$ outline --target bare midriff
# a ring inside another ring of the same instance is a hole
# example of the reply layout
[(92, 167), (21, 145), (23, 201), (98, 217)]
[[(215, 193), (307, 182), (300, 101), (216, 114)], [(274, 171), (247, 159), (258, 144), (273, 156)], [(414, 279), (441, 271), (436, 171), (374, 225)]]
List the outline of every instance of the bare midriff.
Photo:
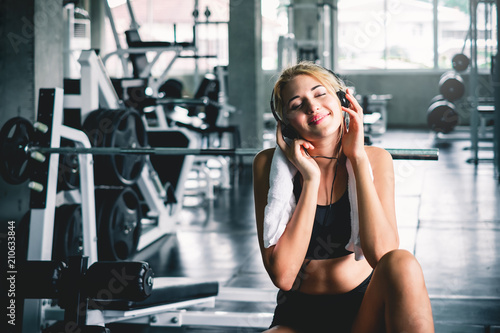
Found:
[[(355, 261), (354, 254), (352, 254), (338, 258), (319, 260), (310, 260), (305, 269), (300, 272), (297, 279), (301, 279), (299, 291), (303, 293), (312, 294), (339, 294), (348, 292), (352, 290), (362, 283), (371, 273), (372, 269), (366, 260)], [(304, 266), (308, 260), (305, 259)]]

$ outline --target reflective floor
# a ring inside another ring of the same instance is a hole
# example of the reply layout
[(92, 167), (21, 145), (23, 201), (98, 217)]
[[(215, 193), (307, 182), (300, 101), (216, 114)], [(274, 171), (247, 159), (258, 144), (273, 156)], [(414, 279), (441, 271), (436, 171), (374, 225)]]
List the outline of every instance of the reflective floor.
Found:
[[(445, 139), (437, 140), (434, 135), (426, 131), (391, 130), (379, 137), (374, 137), (374, 145), (389, 148), (440, 148), (439, 161), (421, 161), (409, 160), (395, 161), (397, 216), (402, 248), (409, 250), (415, 254), (423, 269), (433, 308), (436, 332), (481, 332), (485, 333), (500, 332), (500, 187), (494, 180), (492, 163), (482, 161), (477, 165), (465, 162), (471, 155), (469, 141)], [(218, 280), (222, 286), (268, 289), (274, 289), (262, 265), (256, 235), (251, 184), (251, 171), (249, 167), (240, 173), (239, 180), (230, 190), (216, 190), (216, 199), (212, 202), (199, 197), (186, 198), (186, 203), (194, 206), (183, 210), (176, 235), (165, 237), (139, 254), (138, 258), (149, 261), (158, 276), (184, 276)], [(226, 311), (272, 312), (275, 306), (272, 302), (255, 303), (227, 303), (222, 305)], [(249, 329), (213, 329), (196, 327), (179, 330), (189, 332), (257, 332)], [(479, 152), (479, 158), (492, 158), (493, 153), (486, 149)], [(148, 332), (162, 332), (148, 328)]]

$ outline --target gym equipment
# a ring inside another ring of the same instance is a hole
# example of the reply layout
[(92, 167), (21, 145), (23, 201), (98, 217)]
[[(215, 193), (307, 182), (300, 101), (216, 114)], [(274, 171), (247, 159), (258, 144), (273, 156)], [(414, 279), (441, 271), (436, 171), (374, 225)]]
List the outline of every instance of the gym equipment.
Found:
[(83, 240), (82, 217), (81, 206), (77, 204), (65, 205), (56, 208), (54, 228), (54, 239), (52, 253), (52, 260), (66, 260), (68, 257), (83, 254)]
[[(469, 0), (470, 24), (468, 38), (464, 42), (464, 49), (467, 43), (470, 49), (469, 94), (468, 102), (470, 103), (470, 127), (471, 157), (466, 161), (477, 165), (481, 161), (491, 161), (491, 158), (480, 158), (479, 153), (481, 149), (479, 142), (481, 139), (479, 130), (481, 125), (480, 99), (478, 91), (481, 86), (479, 79), (479, 70), (481, 59), (478, 62), (478, 57), (484, 56), (484, 64), (489, 65), (494, 71), (498, 64), (491, 62), (493, 54), (498, 54), (497, 38), (496, 37), (498, 32), (491, 29), (496, 26), (498, 22), (493, 22), (493, 17), (497, 16), (498, 7), (498, 3), (493, 1)], [(498, 143), (498, 136), (494, 145), (495, 147), (493, 161), (496, 161), (496, 167), (499, 168)], [(484, 30), (480, 36), (478, 23), (478, 17), (483, 15), (480, 5), (484, 8), (484, 20), (479, 18), (479, 22), (484, 22)], [(498, 121), (495, 124), (498, 130)], [(493, 87), (498, 83), (494, 82)]]
[(447, 133), (451, 132), (459, 122), (459, 116), (457, 112), (454, 104), (448, 101), (441, 95), (437, 95), (431, 100), (430, 105), (427, 111), (427, 121), (429, 128), (436, 132)]
[[(139, 26), (136, 20), (131, 3), (127, 0), (127, 7), (130, 17), (130, 28), (125, 33), (128, 47), (123, 47), (121, 40), (118, 34), (110, 6), (106, 1), (103, 5), (106, 12), (116, 45), (116, 50), (103, 56), (104, 65), (111, 56), (116, 55), (120, 59), (124, 78), (147, 78), (149, 88), (150, 86), (155, 94), (163, 83), (167, 79), (168, 73), (176, 60), (182, 57), (184, 52), (195, 53), (197, 49), (195, 44), (196, 38), (196, 29), (193, 29), (193, 41), (180, 43), (176, 41), (176, 30), (174, 25), (174, 42), (160, 41), (142, 41), (138, 32)], [(164, 70), (158, 79), (153, 80), (150, 76), (151, 69), (165, 52), (172, 55)], [(153, 58), (150, 62), (146, 56), (146, 52), (155, 54)], [(129, 64), (129, 59), (132, 63), (133, 73), (130, 73)]]
[(31, 172), (31, 165), (32, 161), (26, 154), (28, 153), (23, 149), (19, 149), (19, 147), (26, 147), (33, 139), (34, 129), (32, 124), (28, 120), (21, 117), (15, 117), (6, 122), (0, 131), (0, 142), (1, 146), (0, 157), (0, 171), (5, 181), (11, 184), (19, 184), (23, 182), (27, 179), (27, 175)]
[[(215, 297), (219, 294), (219, 282), (184, 278), (153, 278), (153, 271), (149, 264), (141, 261), (129, 262), (96, 262), (87, 268), (87, 257), (73, 256), (64, 261), (25, 261), (20, 268), (17, 282), (21, 293), (17, 299), (52, 299), (42, 310), (42, 314), (50, 326), (43, 329), (43, 333), (65, 332), (64, 328), (71, 322), (74, 329), (84, 333), (97, 332), (110, 332), (110, 329), (103, 326), (115, 322), (128, 324), (135, 323), (166, 327), (179, 327), (185, 324), (200, 324), (200, 319), (213, 326), (246, 326), (257, 323), (256, 319), (270, 320), (270, 314), (257, 313), (253, 314), (239, 313), (230, 314), (226, 313), (210, 312), (212, 319), (207, 319), (208, 313), (194, 311), (189, 315), (183, 308), (193, 305), (214, 306)], [(234, 301), (236, 294), (222, 296)], [(259, 293), (259, 301), (263, 300), (262, 293)], [(238, 291), (234, 287), (226, 291)], [(40, 331), (40, 328), (30, 332)], [(254, 319), (247, 322), (242, 320)], [(117, 327), (116, 332), (121, 331)]]
[[(151, 295), (153, 284), (153, 271), (147, 262), (113, 262), (99, 261), (87, 268), (85, 264), (88, 258), (80, 256), (71, 256), (64, 261), (28, 261), (21, 263), (19, 273), (20, 295), (24, 298), (43, 298), (64, 299), (67, 290), (80, 287), (90, 299), (118, 300), (142, 301)], [(82, 266), (82, 276), (77, 280), (72, 280), (71, 271), (76, 262)], [(109, 290), (110, 282), (120, 276), (124, 281), (117, 281), (114, 290)]]
[(67, 261), (26, 261), (21, 263), (17, 282), (19, 290), (18, 299), (39, 299), (46, 298), (56, 300), (58, 307), (64, 311), (64, 316), (62, 320), (44, 329), (44, 333), (52, 333), (66, 331), (70, 324), (74, 329), (84, 333), (93, 332), (110, 332), (101, 325), (89, 325), (88, 321), (94, 316), (89, 315), (92, 309), (100, 309), (115, 301), (133, 301), (138, 302), (142, 301), (151, 295), (153, 287), (153, 272), (148, 263), (144, 262), (97, 262), (87, 268), (88, 258), (80, 256), (70, 256)]
[[(82, 154), (105, 155), (113, 161), (120, 161), (117, 156), (152, 155), (168, 155), (181, 156), (186, 155), (209, 156), (252, 156), (259, 152), (259, 149), (243, 148), (230, 149), (218, 148), (207, 149), (191, 148), (172, 148), (162, 147), (146, 148), (96, 147), (87, 148), (79, 147), (38, 147), (34, 145), (29, 135), (31, 128), (25, 119), (14, 118), (5, 125), (0, 132), (0, 139), (2, 142), (0, 154), (3, 157), (1, 173), (5, 180), (10, 182), (21, 183), (29, 178), (29, 168), (25, 168), (20, 174), (16, 174), (17, 169), (14, 169), (19, 165), (28, 165), (34, 159), (40, 161), (45, 159), (44, 154)], [(392, 155), (394, 159), (413, 159), (436, 160), (438, 157), (438, 151), (434, 149), (389, 149), (388, 150)], [(123, 163), (115, 162), (114, 167), (123, 174)], [(15, 131), (11, 134), (9, 129), (17, 127), (27, 129)], [(117, 143), (120, 139), (111, 140), (112, 143)], [(131, 174), (127, 168), (126, 176)], [(95, 138), (93, 142), (98, 142)], [(130, 120), (125, 123), (129, 124)]]
[(439, 90), (441, 95), (447, 100), (451, 102), (455, 101), (459, 99), (464, 96), (465, 92), (465, 86), (463, 80), (459, 74), (453, 71), (449, 71), (442, 74), (439, 81)]
[[(318, 63), (327, 68), (334, 68), (335, 66), (333, 57), (334, 51), (332, 26), (334, 25), (334, 11), (336, 7), (329, 3), (322, 2), (323, 3), (293, 3), (283, 6), (286, 8), (288, 21), (288, 30), (285, 35), (279, 37), (278, 46), (278, 71), (301, 60), (309, 60)], [(318, 18), (316, 22), (305, 25), (301, 24), (295, 24), (295, 22), (301, 22), (312, 17)]]
[(455, 55), (454, 55), (452, 59), (452, 68), (459, 72), (465, 71), (468, 67), (470, 63), (470, 61), (468, 57), (464, 54), (463, 53), (459, 53)]
[(122, 190), (96, 190), (96, 214), (98, 233), (98, 238), (99, 260), (126, 260), (136, 252), (141, 233), (141, 220), (142, 216), (139, 199), (133, 188), (126, 187)]
[[(89, 137), (92, 145), (95, 147), (145, 147), (147, 144), (147, 135), (145, 126), (139, 113), (134, 110), (129, 109), (127, 110), (96, 110), (88, 115), (83, 124), (83, 129)], [(103, 184), (112, 185), (116, 184), (131, 185), (136, 182), (143, 168), (146, 161), (144, 156), (132, 155), (113, 155), (109, 156), (100, 156), (95, 158), (95, 178), (96, 184)], [(106, 172), (109, 170), (113, 172)]]
[[(79, 169), (78, 154), (61, 154), (59, 161), (58, 191), (69, 190), (73, 190), (79, 188)], [(75, 147), (74, 142), (65, 139), (61, 139), (61, 146), (66, 147)]]

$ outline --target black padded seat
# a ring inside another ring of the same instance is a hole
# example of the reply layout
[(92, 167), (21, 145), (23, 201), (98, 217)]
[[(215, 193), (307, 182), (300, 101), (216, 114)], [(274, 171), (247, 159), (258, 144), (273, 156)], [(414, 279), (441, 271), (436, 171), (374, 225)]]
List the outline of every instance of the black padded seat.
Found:
[(172, 46), (172, 42), (160, 41), (142, 41), (139, 34), (137, 30), (133, 29), (125, 31), (126, 39), (127, 43), (129, 47), (167, 47)]
[(190, 278), (176, 277), (159, 277), (154, 279), (152, 292), (150, 296), (144, 300), (139, 302), (129, 301), (96, 302), (99, 308), (105, 310), (120, 310), (124, 311), (144, 308), (161, 305), (215, 296), (218, 294), (219, 285), (217, 281), (202, 281)]

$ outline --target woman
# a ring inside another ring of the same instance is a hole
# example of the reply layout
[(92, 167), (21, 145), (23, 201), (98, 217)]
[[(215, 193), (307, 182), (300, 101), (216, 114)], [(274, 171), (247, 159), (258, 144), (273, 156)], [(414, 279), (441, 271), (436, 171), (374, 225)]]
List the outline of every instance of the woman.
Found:
[[(283, 71), (274, 88), (272, 104), (289, 131), (290, 127), (296, 132), (296, 139), (285, 141), (282, 135), (282, 126), (277, 126), (277, 144), (298, 171), (294, 181), (296, 206), (283, 232), (275, 244), (264, 247), (264, 219), (274, 149), (264, 150), (255, 157), (253, 169), (256, 218), (259, 241), (265, 267), (273, 282), (280, 289), (272, 326), (267, 332), (434, 332), (431, 307), (420, 266), (411, 253), (400, 249), (395, 215), (393, 162), (389, 153), (381, 148), (364, 146), (363, 110), (350, 92), (346, 91), (349, 107), (341, 106), (337, 92), (346, 90), (341, 81), (331, 72), (312, 63), (303, 62)], [(364, 258), (355, 258), (354, 254), (346, 249), (351, 231), (350, 211), (352, 205), (347, 194), (349, 174), (347, 166), (349, 160), (354, 178), (359, 219), (359, 237)], [(349, 116), (348, 131), (343, 111)]]

